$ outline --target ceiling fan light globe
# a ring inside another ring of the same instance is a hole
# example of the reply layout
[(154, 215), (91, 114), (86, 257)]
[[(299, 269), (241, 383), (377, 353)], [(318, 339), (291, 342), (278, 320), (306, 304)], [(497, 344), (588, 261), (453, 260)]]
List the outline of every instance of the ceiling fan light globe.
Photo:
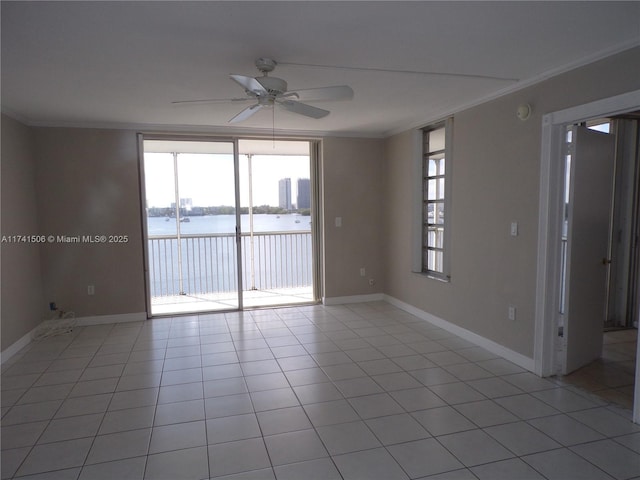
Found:
[(274, 96), (270, 95), (266, 95), (268, 96), (262, 96), (258, 97), (258, 104), (264, 107), (271, 107), (275, 104), (275, 100)]

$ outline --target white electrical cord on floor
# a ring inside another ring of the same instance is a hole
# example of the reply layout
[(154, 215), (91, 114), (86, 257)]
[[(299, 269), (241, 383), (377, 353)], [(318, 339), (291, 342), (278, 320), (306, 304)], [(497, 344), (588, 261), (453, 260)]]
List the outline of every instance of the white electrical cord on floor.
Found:
[(73, 312), (66, 312), (59, 310), (55, 317), (49, 320), (42, 322), (34, 331), (32, 335), (32, 340), (40, 340), (48, 337), (71, 333), (76, 324), (75, 313)]

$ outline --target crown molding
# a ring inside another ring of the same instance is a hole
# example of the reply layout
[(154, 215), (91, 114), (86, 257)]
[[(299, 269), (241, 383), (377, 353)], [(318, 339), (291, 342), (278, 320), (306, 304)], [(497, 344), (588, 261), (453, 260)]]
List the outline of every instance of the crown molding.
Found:
[(398, 127), (388, 131), (383, 136), (386, 138), (410, 130), (423, 128), (433, 123), (466, 110), (540, 83), (549, 79), (582, 67), (586, 66), (632, 49), (640, 47), (640, 38), (636, 38), (631, 40), (600, 51), (563, 65), (554, 69), (548, 70), (538, 75), (505, 87), (492, 93), (466, 103), (454, 109), (434, 111), (429, 117), (419, 123), (413, 123)]
[(307, 130), (238, 127), (196, 125), (172, 124), (128, 123), (120, 122), (84, 122), (62, 121), (33, 121), (9, 110), (3, 109), (2, 113), (27, 126), (37, 128), (71, 128), (94, 129), (128, 130), (140, 132), (167, 133), (181, 133), (204, 134), (232, 136), (289, 137), (321, 138), (326, 137), (371, 138), (385, 138), (382, 132), (372, 133), (353, 131)]

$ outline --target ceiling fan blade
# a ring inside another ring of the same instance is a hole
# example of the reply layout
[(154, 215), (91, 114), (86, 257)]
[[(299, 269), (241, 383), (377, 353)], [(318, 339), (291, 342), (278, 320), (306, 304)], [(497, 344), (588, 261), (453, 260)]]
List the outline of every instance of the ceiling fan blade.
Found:
[(237, 123), (246, 120), (263, 108), (263, 105), (259, 104), (255, 104), (248, 107), (229, 120), (229, 123)]
[(255, 78), (241, 75), (231, 74), (229, 77), (243, 87), (247, 91), (252, 92), (256, 94), (264, 94), (268, 93), (267, 91)]
[(303, 115), (309, 117), (317, 119), (322, 118), (329, 114), (330, 112), (326, 110), (292, 100), (284, 100), (280, 101), (277, 101), (283, 108), (291, 112)]
[(313, 68), (332, 69), (371, 72), (378, 72), (404, 74), (432, 76), (463, 77), (461, 78), (479, 79), (492, 80), (508, 82), (517, 82), (521, 79), (517, 78), (493, 75), (477, 74), (460, 72), (430, 71), (403, 69), (397, 69), (373, 67), (361, 66), (331, 65), (327, 64), (309, 64), (293, 62), (288, 62), (278, 61), (279, 65), (287, 66)]
[(218, 103), (228, 103), (243, 102), (249, 100), (254, 100), (256, 97), (245, 97), (241, 98), (217, 99), (208, 99), (188, 100), (172, 101), (171, 104), (176, 105), (197, 105), (202, 104), (202, 105)]
[(330, 101), (335, 100), (335, 101), (342, 100), (350, 100), (354, 97), (354, 92), (351, 87), (344, 85), (334, 86), (296, 90), (287, 92), (287, 95), (292, 94), (296, 96), (298, 100), (309, 101), (319, 101), (326, 100)]

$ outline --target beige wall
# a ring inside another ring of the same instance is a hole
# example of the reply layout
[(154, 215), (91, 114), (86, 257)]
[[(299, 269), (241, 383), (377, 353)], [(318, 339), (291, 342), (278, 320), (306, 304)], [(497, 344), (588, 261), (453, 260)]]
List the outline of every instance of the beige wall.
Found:
[[(634, 90), (639, 89), (640, 47), (554, 78), (455, 115), (453, 132), (451, 282), (443, 283), (411, 272), (411, 231), (413, 152), (410, 131), (397, 135), (387, 140), (385, 232), (386, 293), (398, 299), (496, 342), (528, 357), (533, 357), (538, 208), (540, 174), (541, 122), (544, 114)], [(526, 123), (516, 119), (516, 109), (521, 102), (533, 105), (533, 116)], [(516, 322), (507, 319), (508, 304), (517, 306)], [(519, 237), (510, 237), (510, 224), (513, 220), (519, 223)]]
[[(324, 257), (325, 261), (324, 282), (324, 296), (328, 298), (357, 295), (364, 295), (383, 292), (384, 286), (382, 271), (382, 233), (383, 207), (386, 200), (381, 194), (383, 190), (384, 141), (379, 139), (363, 139), (330, 137), (323, 140), (323, 163), (322, 167), (324, 220)], [(336, 217), (342, 217), (342, 226), (337, 228), (335, 222)], [(369, 277), (376, 280), (375, 286), (369, 286)], [(365, 268), (366, 273), (365, 277), (360, 276), (360, 268)]]
[[(1, 234), (5, 236), (38, 234), (38, 217), (36, 203), (35, 172), (36, 167), (32, 132), (25, 126), (3, 115), (1, 126), (1, 206)], [(40, 265), (40, 248), (39, 244), (23, 243), (9, 243), (3, 242), (1, 246), (1, 347), (2, 351), (28, 333), (43, 320), (45, 306)]]
[[(40, 219), (40, 231), (46, 235), (91, 235), (128, 235), (128, 243), (53, 243), (44, 245), (42, 251), (42, 268), (46, 301), (55, 301), (61, 309), (74, 311), (79, 316), (112, 315), (145, 312), (145, 307), (141, 215), (136, 135), (133, 131), (53, 128), (35, 128), (35, 139), (37, 162), (36, 184), (39, 194), (38, 211)], [(95, 285), (95, 296), (87, 295), (87, 285)]]

